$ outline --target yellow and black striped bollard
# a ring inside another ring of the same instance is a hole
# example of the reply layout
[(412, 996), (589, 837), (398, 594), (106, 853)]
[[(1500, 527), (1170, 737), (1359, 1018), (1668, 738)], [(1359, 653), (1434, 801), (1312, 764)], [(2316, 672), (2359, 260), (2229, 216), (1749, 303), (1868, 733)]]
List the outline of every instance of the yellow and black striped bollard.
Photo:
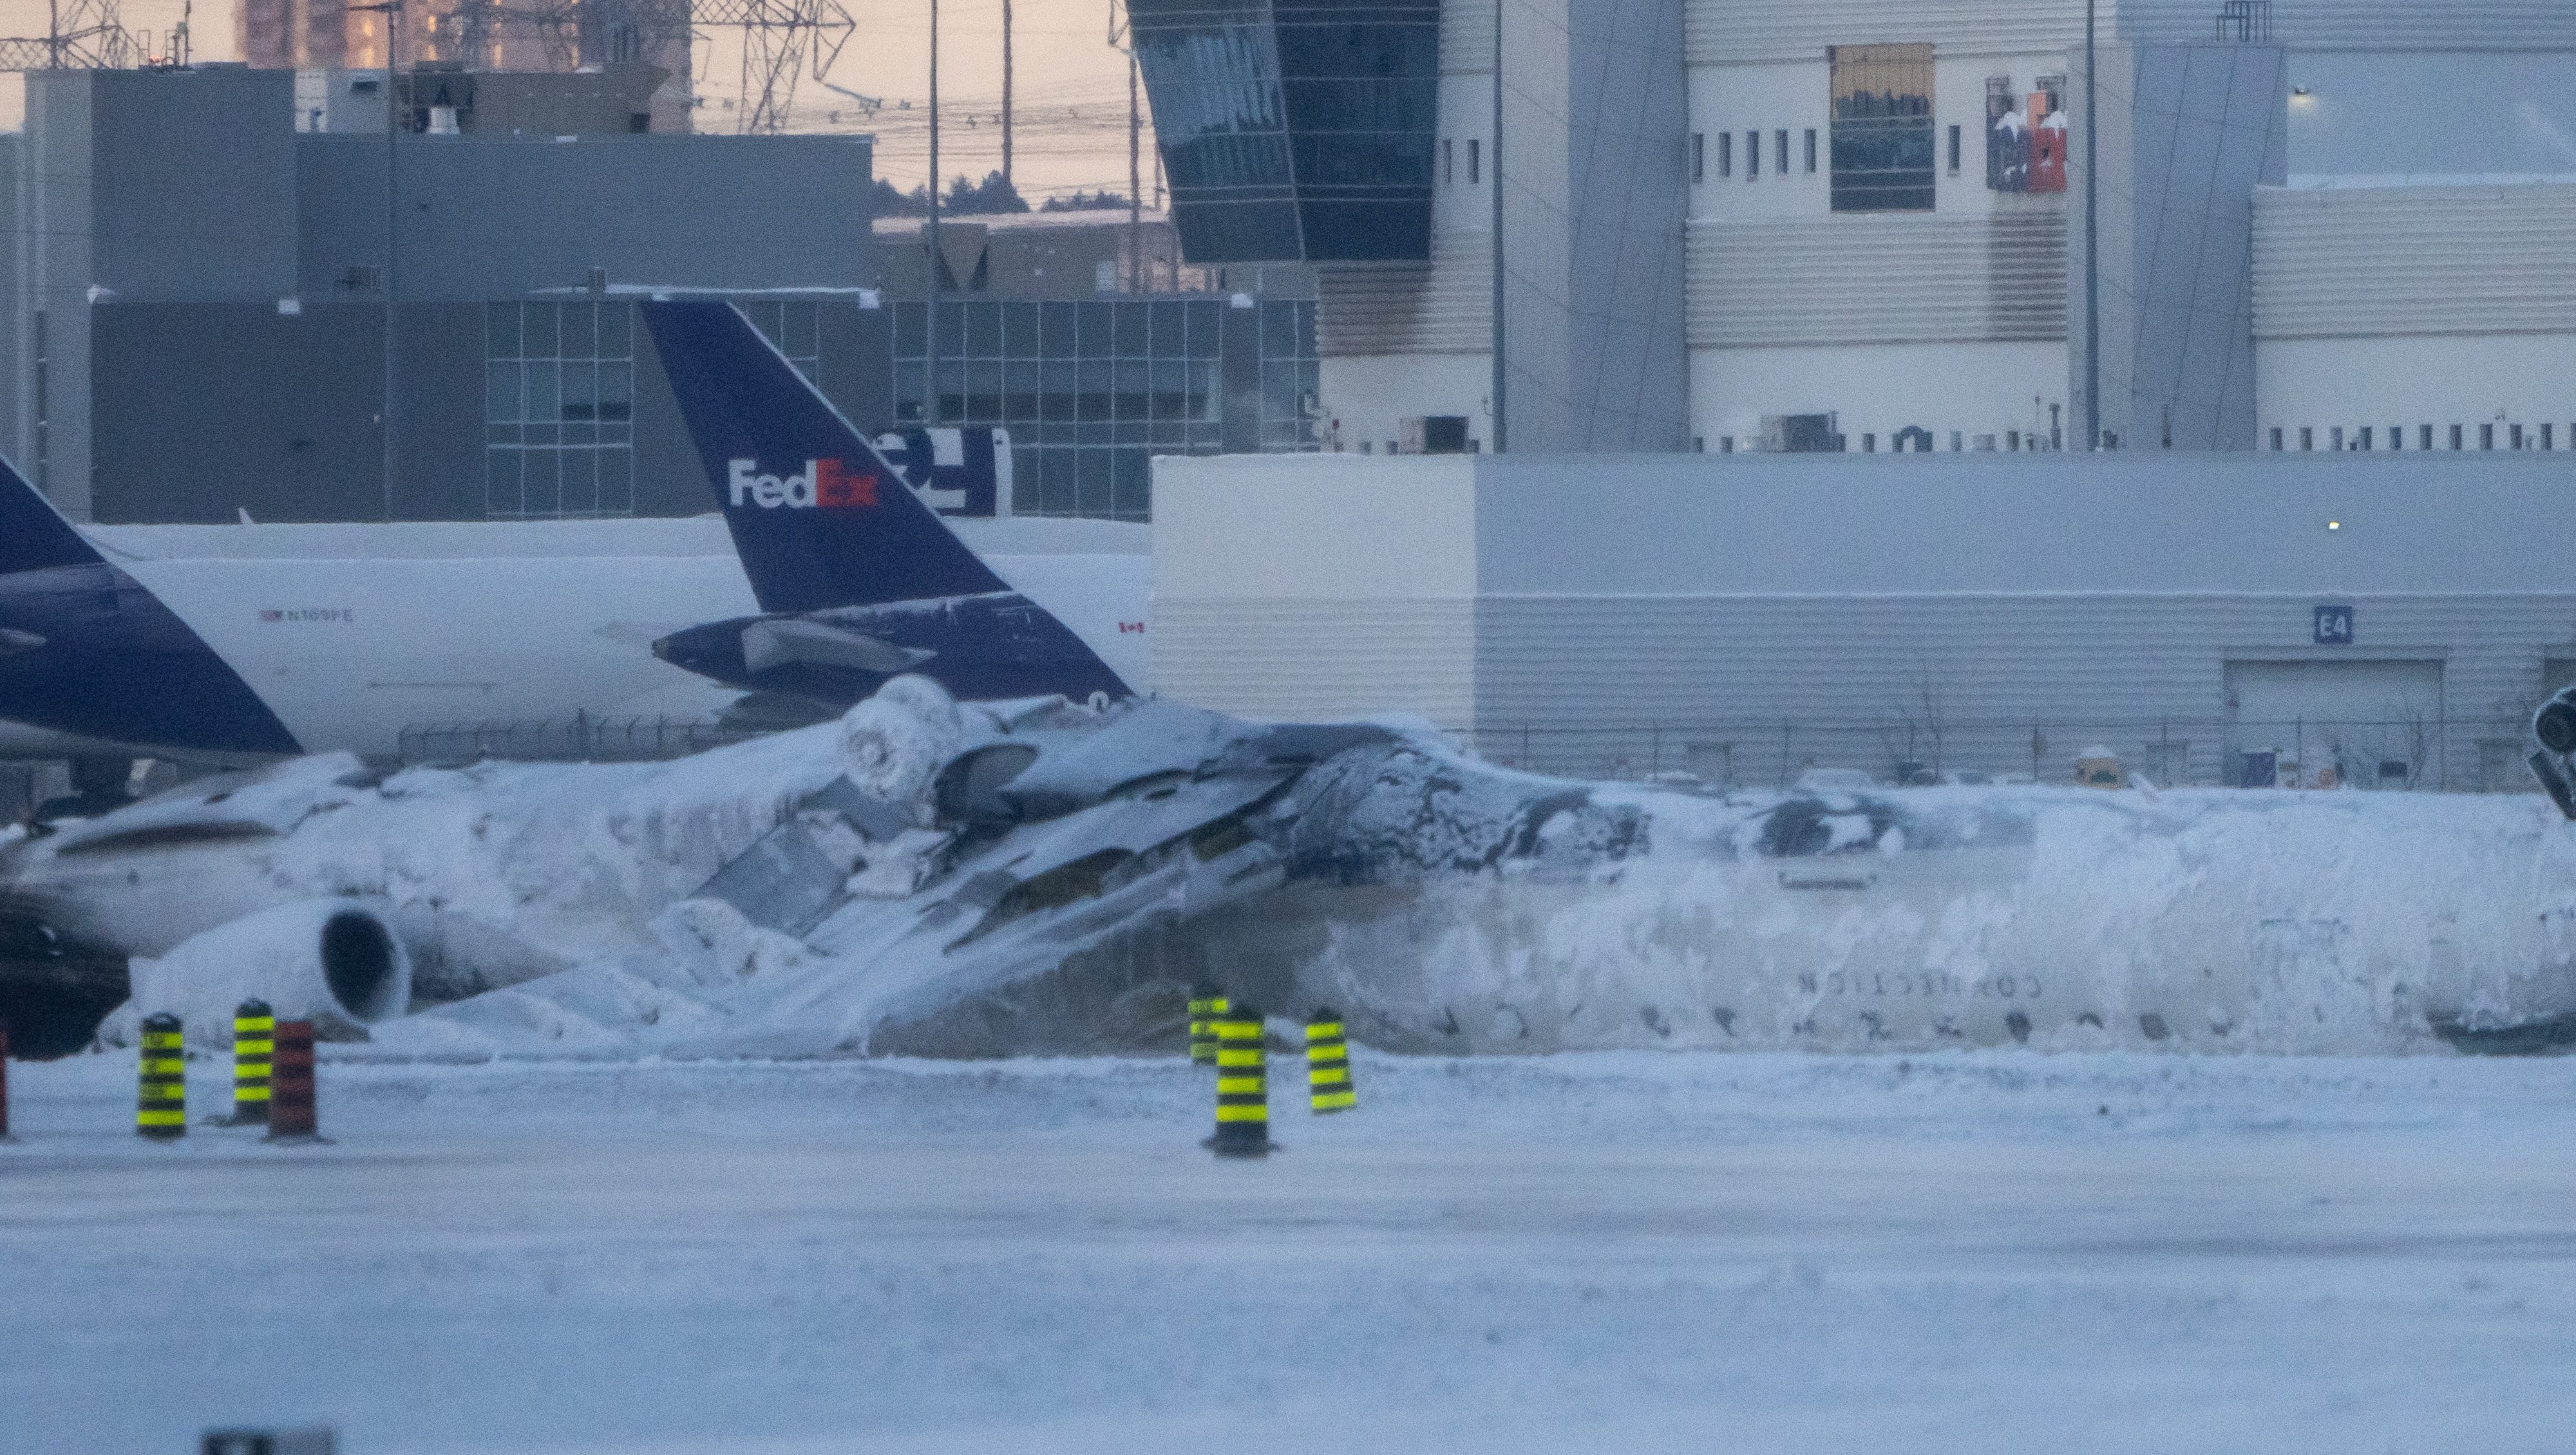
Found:
[(275, 1021), (271, 1006), (254, 998), (238, 1005), (233, 1022), (234, 1083), (233, 1108), (229, 1126), (265, 1125), (268, 1121), (271, 1092), (271, 1066)]
[(162, 1012), (142, 1022), (139, 1061), (138, 1135), (155, 1139), (174, 1139), (186, 1135), (183, 1029), (180, 1017)]
[(1190, 1058), (1194, 1064), (1214, 1065), (1217, 1058), (1216, 1018), (1228, 1013), (1229, 1001), (1210, 987), (1200, 986), (1192, 990), (1188, 1006), (1189, 1046)]
[(1335, 1011), (1320, 1007), (1310, 1018), (1306, 1028), (1306, 1048), (1311, 1112), (1323, 1115), (1356, 1107), (1355, 1089), (1350, 1076), (1345, 1028)]
[(1219, 1157), (1262, 1158), (1270, 1149), (1262, 1014), (1256, 1007), (1246, 1005), (1230, 1009), (1215, 1021), (1217, 1074), (1216, 1131), (1207, 1144)]

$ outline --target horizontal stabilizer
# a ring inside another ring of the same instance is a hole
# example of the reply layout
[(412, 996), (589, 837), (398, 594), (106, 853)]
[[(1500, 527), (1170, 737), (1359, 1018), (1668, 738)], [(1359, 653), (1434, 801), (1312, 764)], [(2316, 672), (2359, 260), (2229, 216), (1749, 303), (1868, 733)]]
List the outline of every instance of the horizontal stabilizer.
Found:
[(742, 629), (742, 650), (746, 668), (755, 674), (788, 664), (846, 668), (889, 676), (910, 670), (937, 655), (933, 651), (899, 646), (867, 634), (823, 622), (790, 618), (763, 618)]

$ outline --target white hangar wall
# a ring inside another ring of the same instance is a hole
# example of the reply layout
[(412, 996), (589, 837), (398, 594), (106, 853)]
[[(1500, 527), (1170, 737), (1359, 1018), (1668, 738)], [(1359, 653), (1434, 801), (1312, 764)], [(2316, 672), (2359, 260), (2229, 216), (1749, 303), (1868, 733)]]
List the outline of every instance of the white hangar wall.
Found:
[(2576, 177), (2262, 188), (2254, 196), (2256, 360), (2264, 447), (2283, 450), (2576, 448)]
[(2523, 720), (2545, 688), (2576, 677), (2576, 463), (2540, 455), (2307, 460), (2216, 455), (2110, 458), (2057, 455), (1916, 459), (1708, 456), (1177, 459), (1157, 462), (1155, 665), (1162, 692), (1228, 711), (1306, 719), (1417, 712), (1465, 736), (1490, 757), (1554, 771), (1609, 775), (1678, 769), (1745, 784), (1774, 783), (1812, 767), (2062, 776), (2097, 742), (2161, 781), (2236, 782), (2249, 752), (2381, 787), (2520, 789)]

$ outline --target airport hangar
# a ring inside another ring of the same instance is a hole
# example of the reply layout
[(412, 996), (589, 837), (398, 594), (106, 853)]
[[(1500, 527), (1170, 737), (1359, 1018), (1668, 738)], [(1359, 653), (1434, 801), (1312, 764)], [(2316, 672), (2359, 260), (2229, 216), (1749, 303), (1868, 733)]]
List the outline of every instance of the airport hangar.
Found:
[(1849, 455), (1271, 456), (1157, 461), (1153, 672), (1163, 694), (1251, 717), (1321, 720), (1399, 711), (1425, 716), (1492, 759), (1548, 772), (1629, 777), (1680, 771), (1717, 784), (1784, 786), (1816, 768), (1859, 770), (1878, 782), (1964, 776), (2074, 781), (2076, 760), (2105, 747), (2131, 772), (2164, 784), (2528, 792), (2528, 714), (2547, 691), (2576, 680), (2576, 458), (2563, 453), (2318, 456), (2126, 452), (1890, 460)]

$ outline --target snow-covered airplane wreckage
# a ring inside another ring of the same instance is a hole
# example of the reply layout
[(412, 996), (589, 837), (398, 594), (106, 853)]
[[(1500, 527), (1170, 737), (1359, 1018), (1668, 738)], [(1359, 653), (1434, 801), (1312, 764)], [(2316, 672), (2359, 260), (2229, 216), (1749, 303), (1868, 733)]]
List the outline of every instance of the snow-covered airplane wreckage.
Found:
[(103, 1034), (164, 1009), (217, 1037), (235, 1001), (252, 993), (392, 1055), (978, 1055), (1175, 1045), (1183, 988), (1201, 980), (1286, 1015), (1333, 1005), (1365, 1044), (1421, 1052), (1693, 1047), (1923, 1050), (1988, 1044), (2342, 1053), (2545, 1047), (2576, 1025), (2576, 833), (2538, 798), (2006, 787), (1725, 794), (1538, 777), (1477, 761), (1425, 725), (1261, 725), (1168, 703), (959, 705), (928, 681), (899, 677), (838, 721), (661, 765), (487, 765), (375, 775), (336, 755), (201, 782), (0, 851), (0, 913), (65, 947), (132, 956), (133, 999)]

